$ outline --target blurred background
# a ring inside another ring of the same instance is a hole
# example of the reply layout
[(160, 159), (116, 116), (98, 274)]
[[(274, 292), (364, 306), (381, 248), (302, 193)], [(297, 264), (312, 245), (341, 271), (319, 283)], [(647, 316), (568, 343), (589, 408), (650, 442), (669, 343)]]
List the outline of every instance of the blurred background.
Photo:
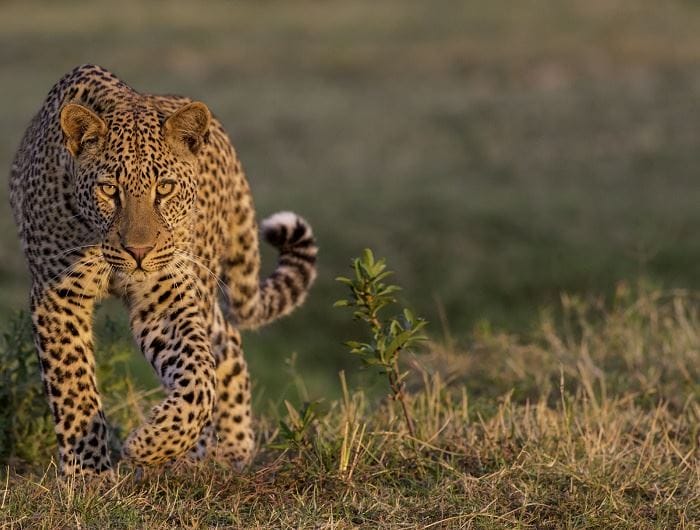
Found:
[[(258, 407), (291, 393), (298, 372), (312, 397), (337, 395), (340, 368), (354, 381), (361, 367), (341, 343), (358, 336), (345, 311), (330, 306), (346, 293), (333, 277), (349, 272), (350, 259), (368, 246), (386, 258), (404, 289), (401, 299), (431, 322), (430, 333), (436, 339), (464, 345), (477, 325), (527, 334), (544, 309), (556, 307), (561, 292), (608, 297), (622, 281), (634, 286), (639, 280), (661, 287), (700, 288), (700, 184), (700, 139), (697, 134), (700, 113), (700, 3), (689, 0), (489, 0), (223, 1), (47, 1), (0, 1), (0, 85), (2, 92), (0, 159), (4, 180), (22, 132), (53, 84), (72, 67), (87, 62), (103, 65), (139, 91), (183, 94), (206, 102), (227, 128), (243, 162), (255, 197), (259, 218), (281, 209), (293, 209), (311, 220), (321, 246), (320, 277), (306, 305), (290, 318), (244, 337)], [(26, 306), (28, 279), (9, 210), (5, 183), (0, 188), (0, 311), (5, 320)], [(100, 340), (130, 343), (122, 309), (112, 303), (99, 314)], [(148, 369), (134, 360), (134, 370), (147, 375)]]

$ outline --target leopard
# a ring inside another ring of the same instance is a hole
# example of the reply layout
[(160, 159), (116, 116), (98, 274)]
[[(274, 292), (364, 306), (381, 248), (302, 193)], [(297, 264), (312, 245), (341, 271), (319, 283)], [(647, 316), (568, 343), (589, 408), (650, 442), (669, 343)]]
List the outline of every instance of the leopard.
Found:
[[(251, 462), (255, 449), (251, 403), (251, 381), (242, 348), (241, 330), (255, 329), (287, 315), (303, 303), (315, 279), (318, 247), (309, 222), (291, 211), (281, 211), (257, 223), (251, 189), (236, 152), (222, 124), (204, 103), (182, 96), (139, 93), (102, 66), (86, 64), (69, 71), (53, 86), (23, 135), (12, 164), (9, 182), (11, 207), (31, 280), (29, 300), (33, 334), (43, 385), (55, 426), (61, 474), (100, 475), (126, 462), (142, 470), (184, 461), (216, 460), (241, 469)], [(123, 441), (119, 451), (110, 450), (110, 432), (96, 378), (94, 315), (97, 305), (110, 296), (124, 301), (133, 340), (158, 377), (165, 395)], [(260, 237), (277, 249), (276, 263), (269, 274), (261, 277)]]

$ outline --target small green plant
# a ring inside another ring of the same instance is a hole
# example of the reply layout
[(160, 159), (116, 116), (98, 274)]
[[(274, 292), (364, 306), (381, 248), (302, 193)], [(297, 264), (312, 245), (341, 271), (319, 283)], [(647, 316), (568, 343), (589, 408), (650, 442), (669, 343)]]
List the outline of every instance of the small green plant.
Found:
[(307, 449), (311, 446), (310, 433), (311, 427), (316, 417), (315, 407), (318, 402), (306, 402), (297, 410), (289, 401), (285, 400), (284, 403), (287, 410), (287, 421), (280, 420), (279, 424), (280, 428), (279, 438), (278, 442), (270, 445), (271, 448), (278, 449), (288, 449), (300, 451)]
[(21, 313), (10, 320), (9, 331), (3, 334), (0, 346), (0, 462), (6, 463), (13, 462), (35, 463), (49, 458), (54, 449), (55, 441), (53, 422), (46, 400), (39, 372), (38, 360), (31, 334), (31, 324), (28, 315)]
[(409, 309), (404, 308), (399, 316), (387, 317), (380, 315), (381, 310), (396, 302), (393, 294), (401, 289), (398, 286), (384, 283), (385, 279), (393, 273), (387, 270), (384, 259), (375, 260), (371, 249), (364, 249), (362, 256), (353, 260), (354, 278), (338, 277), (337, 280), (349, 287), (351, 294), (349, 298), (340, 300), (335, 303), (335, 307), (350, 307), (354, 309), (354, 318), (367, 324), (371, 338), (368, 342), (351, 341), (345, 342), (352, 353), (360, 356), (366, 365), (380, 368), (380, 373), (387, 376), (393, 399), (401, 404), (406, 425), (410, 435), (415, 438), (415, 431), (412, 418), (406, 403), (405, 379), (409, 372), (401, 372), (399, 364), (400, 352), (411, 349), (416, 343), (426, 339), (420, 332), (426, 325), (426, 321), (413, 315)]

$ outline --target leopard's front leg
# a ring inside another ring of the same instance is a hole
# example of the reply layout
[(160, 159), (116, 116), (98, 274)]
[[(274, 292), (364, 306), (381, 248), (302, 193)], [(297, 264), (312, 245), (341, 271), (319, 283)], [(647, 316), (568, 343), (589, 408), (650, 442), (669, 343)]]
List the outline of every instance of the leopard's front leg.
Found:
[(96, 384), (92, 334), (92, 319), (95, 300), (102, 292), (108, 271), (106, 264), (95, 269), (69, 274), (51, 282), (42, 282), (35, 278), (31, 293), (31, 305), (34, 336), (40, 362), (43, 383), (54, 419), (58, 445), (61, 471), (67, 475), (79, 473), (98, 473), (110, 469), (110, 458), (108, 450), (108, 431)]
[(148, 421), (130, 434), (123, 446), (123, 457), (139, 464), (159, 464), (180, 456), (195, 445), (203, 429), (211, 420), (215, 399), (216, 377), (202, 308), (198, 292), (197, 278), (180, 266), (157, 274), (146, 280), (130, 285), (126, 295), (129, 308), (131, 325), (134, 336), (142, 351), (156, 372), (167, 392), (167, 398), (152, 410)]

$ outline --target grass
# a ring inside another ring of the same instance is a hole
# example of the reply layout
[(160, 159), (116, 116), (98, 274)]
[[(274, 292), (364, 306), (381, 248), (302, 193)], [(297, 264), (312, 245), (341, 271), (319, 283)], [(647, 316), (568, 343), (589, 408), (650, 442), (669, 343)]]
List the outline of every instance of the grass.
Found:
[[(700, 518), (700, 387), (700, 316), (694, 299), (688, 293), (620, 290), (612, 305), (566, 298), (557, 314), (543, 317), (536, 334), (527, 339), (481, 329), (465, 352), (434, 344), (408, 362), (412, 373), (407, 400), (416, 428), (416, 437), (409, 437), (401, 411), (393, 400), (376, 401), (360, 389), (354, 390), (340, 377), (342, 399), (317, 406), (296, 445), (286, 450), (273, 449), (281, 435), (273, 412), (258, 420), (259, 453), (253, 466), (240, 474), (209, 464), (195, 467), (154, 470), (137, 479), (132, 470), (120, 468), (115, 483), (85, 484), (79, 479), (58, 480), (53, 465), (39, 472), (6, 470), (0, 490), (0, 524), (22, 528), (84, 527), (89, 528), (329, 527), (550, 528), (695, 528)], [(139, 417), (138, 408), (124, 418)]]

